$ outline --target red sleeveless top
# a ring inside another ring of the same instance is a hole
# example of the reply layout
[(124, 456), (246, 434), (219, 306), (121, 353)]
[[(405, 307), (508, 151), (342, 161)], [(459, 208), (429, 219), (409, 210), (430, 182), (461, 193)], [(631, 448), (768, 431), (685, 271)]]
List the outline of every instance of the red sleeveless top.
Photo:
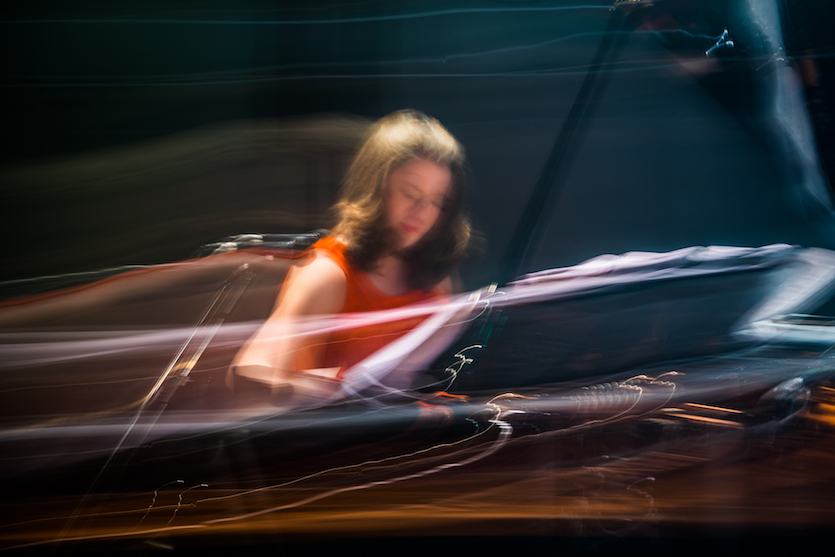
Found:
[[(390, 296), (380, 291), (369, 275), (356, 267), (351, 260), (345, 245), (333, 237), (326, 237), (315, 243), (311, 248), (330, 258), (342, 269), (347, 279), (346, 302), (342, 312), (347, 313), (362, 312), (391, 309), (443, 296), (443, 292), (437, 286), (431, 290), (415, 290), (399, 296)], [(372, 325), (338, 332), (328, 338), (321, 367), (341, 367), (340, 376), (344, 370), (364, 359), (418, 325), (426, 317), (417, 317), (398, 321)]]

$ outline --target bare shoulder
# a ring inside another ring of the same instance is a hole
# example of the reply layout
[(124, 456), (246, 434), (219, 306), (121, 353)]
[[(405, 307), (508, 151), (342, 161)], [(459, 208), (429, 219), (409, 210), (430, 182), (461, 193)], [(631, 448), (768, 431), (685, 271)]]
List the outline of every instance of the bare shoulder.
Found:
[(347, 291), (347, 279), (345, 274), (338, 264), (325, 255), (318, 254), (307, 262), (292, 269), (279, 302), (278, 312), (283, 316), (312, 314), (335, 313), (341, 312), (345, 304)]

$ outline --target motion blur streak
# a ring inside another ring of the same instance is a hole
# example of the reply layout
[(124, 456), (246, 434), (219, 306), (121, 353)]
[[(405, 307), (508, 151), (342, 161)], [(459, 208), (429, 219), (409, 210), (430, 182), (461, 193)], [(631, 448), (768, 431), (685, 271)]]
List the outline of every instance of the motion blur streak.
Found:
[[(501, 420), (502, 414), (490, 420), (491, 428), (494, 424), (500, 428), (500, 434), (496, 441), (486, 447), (483, 451), (463, 460), (441, 464), (425, 470), (421, 470), (404, 476), (397, 476), (390, 479), (380, 480), (359, 485), (346, 487), (323, 493), (292, 503), (243, 515), (211, 520), (206, 523), (213, 524), (247, 519), (260, 515), (285, 510), (308, 504), (323, 498), (347, 492), (379, 487), (403, 481), (416, 479), (456, 467), (466, 466), (491, 455), (501, 448), (509, 438), (513, 430), (509, 423)], [(364, 463), (361, 467), (367, 464), (376, 464), (382, 461), (375, 463)], [(323, 473), (334, 471), (329, 469)], [(438, 447), (432, 447), (432, 451)], [(454, 452), (449, 456), (455, 456)]]
[[(516, 554), (636, 554), (725, 554), (727, 536), (745, 539), (738, 553), (778, 555), (773, 536), (790, 538), (788, 555), (821, 552), (812, 542), (835, 529), (835, 249), (832, 32), (833, 3), (804, 0), (597, 0), (384, 2), (380, 0), (188, 3), (87, 1), (18, 3), (0, 17), (4, 45), (0, 89), (6, 108), (0, 154), (1, 220), (12, 231), (2, 248), (0, 303), (0, 547), (52, 553), (198, 549), (246, 552), (370, 554), (374, 540), (389, 539), (387, 555), (451, 553), (450, 540), (458, 537), (464, 553)], [(313, 344), (381, 336), (392, 322), (403, 325), (389, 343), (342, 373), (321, 396), (302, 399), (284, 385), (227, 381), (235, 356), (269, 318), (288, 270), (324, 234), (346, 170), (376, 119), (400, 108), (416, 108), (443, 122), (467, 151), (465, 205), (485, 245), (460, 268), (461, 296), (389, 312), (300, 318), (263, 341), (280, 343), (290, 335)], [(619, 551), (628, 539), (646, 541), (646, 551)], [(690, 550), (664, 552), (667, 539)]]
[[(801, 417), (793, 439), (779, 438), (779, 456), (764, 450), (772, 440), (738, 434), (739, 428), (703, 431), (652, 412), (625, 414), (622, 403), (607, 409), (605, 404), (594, 404), (595, 412), (611, 412), (621, 420), (618, 428), (591, 421), (573, 428), (545, 431), (556, 417), (512, 408), (515, 404), (532, 398), (504, 395), (482, 405), (482, 418), (472, 406), (463, 411), (486, 426), (484, 430), (456, 441), (375, 460), (329, 468), (281, 483), (265, 484), (266, 475), (290, 475), (305, 465), (293, 460), (271, 463), (247, 480), (255, 487), (240, 490), (221, 480), (214, 485), (202, 483), (187, 486), (179, 478), (151, 492), (129, 492), (101, 497), (102, 511), (77, 518), (93, 525), (74, 529), (62, 539), (53, 536), (67, 516), (61, 514), (59, 500), (50, 517), (12, 523), (3, 529), (6, 543), (36, 537), (40, 539), (17, 547), (84, 540), (126, 538), (165, 540), (197, 531), (231, 535), (301, 532), (387, 532), (407, 525), (418, 533), (450, 523), (468, 533), (471, 521), (488, 521), (496, 533), (515, 533), (519, 519), (546, 520), (532, 533), (597, 534), (623, 535), (658, 521), (767, 523), (787, 520), (805, 524), (829, 521), (830, 510), (807, 506), (803, 495), (833, 479), (832, 459), (814, 450), (814, 444), (835, 440), (833, 429), (804, 429)], [(712, 489), (702, 491), (704, 464), (710, 462)], [(798, 470), (798, 466), (814, 466), (814, 476)], [(350, 455), (382, 448), (378, 442)], [(359, 491), (373, 490), (374, 498), (360, 496)], [(602, 385), (581, 390), (608, 391)], [(787, 489), (795, 495), (787, 500), (781, 493)], [(499, 435), (488, 435), (492, 427), (499, 427)], [(662, 428), (650, 436), (652, 423)], [(822, 390), (832, 401), (831, 386)]]
[[(539, 71), (501, 72), (493, 73), (456, 71), (456, 63), (480, 58), (538, 50), (551, 46), (580, 39), (597, 38), (612, 34), (625, 36), (636, 35), (681, 35), (704, 42), (706, 55), (713, 55), (717, 49), (733, 48), (734, 44), (727, 32), (717, 36), (694, 33), (678, 29), (661, 30), (575, 32), (544, 41), (469, 52), (450, 52), (431, 57), (407, 58), (395, 58), (388, 60), (335, 60), (329, 61), (270, 65), (171, 75), (167, 74), (42, 76), (35, 83), (19, 77), (20, 82), (4, 86), (49, 87), (121, 87), (125, 86), (146, 87), (173, 87), (228, 83), (337, 79), (367, 79), (372, 76), (396, 79), (446, 76), (484, 78), (499, 76), (524, 78), (582, 75), (590, 71), (594, 73), (650, 72), (664, 67), (675, 68), (701, 65), (703, 61), (670, 63), (666, 58), (634, 60), (605, 69), (582, 66), (551, 67)], [(285, 72), (293, 70), (360, 67), (355, 74), (331, 74), (327, 72), (300, 76), (263, 74)], [(366, 73), (368, 67), (393, 66), (399, 71), (390, 74)], [(405, 67), (418, 65), (430, 67), (406, 73)], [(536, 56), (547, 56), (547, 52), (538, 52)], [(248, 73), (251, 77), (232, 77)], [(762, 62), (770, 60), (764, 56)]]
[[(394, 471), (394, 477), (326, 491), (294, 502), (245, 514), (210, 520), (203, 523), (176, 527), (189, 529), (230, 522), (246, 520), (265, 514), (288, 510), (343, 493), (380, 487), (407, 480), (414, 480), (455, 468), (469, 465), (490, 456), (501, 448), (511, 436), (513, 427), (501, 418), (508, 413), (496, 404), (487, 402), (486, 407), (494, 416), (487, 420), (488, 426), (483, 430), (467, 438), (451, 443), (433, 446), (416, 452), (343, 467), (328, 469), (278, 485), (261, 487), (233, 494), (199, 499), (189, 503), (187, 507), (205, 506), (214, 502), (276, 491), (280, 494), (283, 488), (315, 478), (347, 473), (355, 475), (366, 472)], [(138, 525), (128, 531), (66, 536), (18, 547), (103, 538), (142, 536), (167, 532), (183, 503), (184, 494), (196, 488), (206, 488), (208, 484), (200, 484), (179, 492), (172, 516), (164, 527), (138, 530)], [(440, 455), (427, 455), (468, 443), (490, 432), (494, 426), (499, 428), (500, 434), (486, 446), (460, 450)], [(172, 506), (155, 506), (161, 488), (154, 490), (151, 503), (140, 520), (140, 525), (152, 511), (170, 510)], [(72, 521), (84, 518), (104, 518), (112, 513), (105, 512), (82, 516), (72, 516)], [(395, 475), (398, 470), (425, 466), (429, 467), (401, 476)], [(167, 483), (163, 488), (173, 484), (182, 485), (182, 479)], [(433, 465), (436, 460), (448, 460), (452, 461)], [(121, 511), (115, 514), (133, 513), (137, 511)], [(459, 455), (466, 456), (460, 460), (454, 460)], [(327, 486), (328, 477), (321, 480)], [(484, 406), (476, 410), (483, 413)], [(466, 457), (467, 452), (476, 453)], [(519, 411), (508, 411), (515, 414)]]
[(410, 19), (461, 14), (509, 12), (556, 12), (576, 10), (609, 10), (611, 6), (607, 3), (600, 5), (579, 5), (575, 6), (515, 7), (474, 8), (466, 9), (462, 8), (430, 11), (407, 14), (397, 14), (367, 17), (342, 18), (338, 19), (284, 20), (221, 20), (199, 19), (192, 20), (182, 19), (145, 19), (141, 18), (123, 19), (70, 19), (48, 20), (7, 20), (0, 23), (11, 24), (50, 23), (83, 24), (89, 23), (106, 24), (172, 24), (195, 25), (304, 25), (337, 24)]

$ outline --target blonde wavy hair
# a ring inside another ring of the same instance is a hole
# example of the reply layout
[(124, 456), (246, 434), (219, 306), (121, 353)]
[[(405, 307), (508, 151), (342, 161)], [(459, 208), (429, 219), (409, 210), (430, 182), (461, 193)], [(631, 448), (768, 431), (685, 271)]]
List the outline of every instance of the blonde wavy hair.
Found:
[(337, 223), (333, 230), (334, 235), (345, 239), (349, 256), (358, 267), (366, 272), (372, 270), (381, 257), (395, 250), (396, 234), (387, 228), (385, 212), (389, 178), (392, 172), (410, 160), (423, 159), (450, 168), (452, 179), (450, 191), (437, 223), (425, 237), (402, 255), (409, 266), (411, 287), (418, 289), (429, 289), (449, 275), (466, 254), (472, 232), (470, 222), (461, 207), (464, 183), (464, 154), (462, 146), (437, 120), (415, 110), (401, 110), (384, 117), (374, 124), (368, 137), (346, 173), (342, 197), (335, 207)]

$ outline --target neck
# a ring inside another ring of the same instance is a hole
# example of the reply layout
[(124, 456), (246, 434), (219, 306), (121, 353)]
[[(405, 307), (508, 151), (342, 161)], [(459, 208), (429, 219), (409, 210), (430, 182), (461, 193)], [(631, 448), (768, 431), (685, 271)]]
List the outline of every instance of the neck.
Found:
[(378, 260), (377, 264), (374, 269), (369, 275), (372, 281), (380, 291), (390, 296), (397, 296), (405, 294), (411, 290), (408, 278), (408, 269), (406, 264), (401, 257), (394, 255), (387, 255)]
[(401, 255), (397, 253), (393, 253), (384, 256), (379, 259), (374, 269), (374, 273), (388, 278), (399, 279), (405, 274), (406, 268), (406, 264)]

